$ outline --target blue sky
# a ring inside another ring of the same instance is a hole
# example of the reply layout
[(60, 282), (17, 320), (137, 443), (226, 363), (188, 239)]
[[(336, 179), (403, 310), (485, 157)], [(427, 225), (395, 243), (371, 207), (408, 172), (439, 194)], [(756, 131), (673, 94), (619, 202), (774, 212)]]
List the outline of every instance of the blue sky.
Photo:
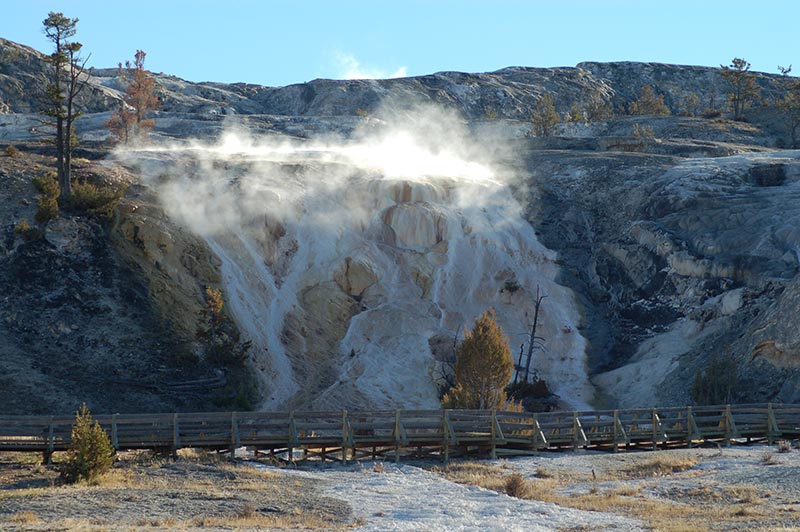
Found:
[(572, 66), (581, 61), (648, 61), (716, 66), (738, 56), (751, 61), (754, 70), (777, 73), (777, 65), (796, 64), (795, 73), (800, 72), (800, 52), (795, 29), (800, 16), (800, 4), (797, 0), (729, 1), (698, 0), (652, 1), (612, 0), (581, 1), (461, 0), (350, 1), (346, 0), (226, 0), (136, 0), (129, 2), (102, 0), (6, 0), (0, 19), (0, 36), (49, 52), (50, 48), (41, 31), (41, 23), (51, 9), (79, 19), (77, 38), (92, 55), (90, 65), (107, 68), (132, 57), (137, 48), (147, 52), (147, 69), (169, 73), (193, 81), (245, 82), (276, 86), (324, 78), (411, 76), (449, 70), (472, 72), (490, 71), (513, 65), (545, 67)]

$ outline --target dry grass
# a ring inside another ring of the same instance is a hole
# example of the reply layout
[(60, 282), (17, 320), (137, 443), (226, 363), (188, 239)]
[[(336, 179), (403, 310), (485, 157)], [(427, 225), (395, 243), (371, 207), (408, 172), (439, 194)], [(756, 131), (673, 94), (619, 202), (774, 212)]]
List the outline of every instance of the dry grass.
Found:
[(495, 465), (479, 462), (469, 461), (449, 464), (444, 470), (444, 476), (448, 479), (456, 483), (473, 485), (500, 492), (504, 492), (506, 469)]
[(628, 478), (638, 478), (661, 477), (667, 476), (676, 473), (686, 471), (697, 465), (700, 461), (699, 457), (663, 454), (657, 457), (628, 467), (621, 470), (624, 476)]
[(12, 523), (19, 524), (25, 524), (29, 525), (36, 524), (40, 522), (40, 518), (34, 512), (28, 511), (24, 511), (13, 514), (8, 517), (8, 521)]
[[(620, 469), (604, 473), (604, 479), (616, 479), (611, 487), (594, 481), (589, 474), (576, 480), (575, 474), (561, 475), (539, 468), (535, 478), (526, 479), (516, 472), (509, 474), (507, 469), (496, 465), (472, 462), (451, 465), (443, 472), (446, 478), (456, 482), (476, 485), (521, 498), (551, 503), (564, 507), (588, 511), (606, 512), (639, 519), (655, 530), (667, 532), (696, 532), (719, 528), (720, 524), (744, 524), (756, 519), (768, 525), (771, 515), (761, 506), (764, 495), (752, 486), (714, 487), (702, 487), (678, 495), (679, 501), (655, 497), (640, 480), (646, 478), (665, 477), (690, 470), (701, 461), (698, 457), (665, 454)], [(580, 494), (564, 493), (564, 488), (577, 481), (579, 486), (589, 486), (588, 492)]]
[(298, 508), (287, 514), (264, 514), (257, 512), (253, 506), (247, 506), (231, 516), (200, 516), (190, 523), (195, 526), (206, 527), (257, 528), (255, 529), (269, 528), (310, 530), (326, 528), (330, 526), (330, 522), (314, 514), (305, 512)]

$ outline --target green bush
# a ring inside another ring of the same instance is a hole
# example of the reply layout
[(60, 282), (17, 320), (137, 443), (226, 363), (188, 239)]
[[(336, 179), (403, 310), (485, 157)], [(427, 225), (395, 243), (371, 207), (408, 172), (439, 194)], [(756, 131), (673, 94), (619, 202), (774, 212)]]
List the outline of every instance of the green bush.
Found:
[(40, 195), (37, 202), (38, 208), (35, 217), (35, 221), (40, 224), (45, 224), (51, 219), (57, 217), (59, 212), (59, 208), (58, 199), (60, 192), (55, 172), (49, 172), (49, 173), (33, 178), (32, 183), (34, 187)]
[(20, 152), (19, 151), (15, 146), (11, 145), (10, 145), (6, 147), (5, 152), (7, 156), (13, 158), (19, 156)]
[(99, 185), (77, 182), (72, 185), (72, 189), (69, 204), (72, 209), (93, 216), (104, 218), (109, 218), (118, 204), (124, 192), (124, 188), (109, 184)]
[(97, 422), (93, 422), (91, 414), (84, 403), (76, 414), (76, 419), (71, 431), (71, 443), (67, 460), (62, 467), (61, 476), (66, 482), (73, 483), (83, 480), (94, 482), (100, 476), (109, 470), (113, 464), (114, 458), (114, 451), (107, 435)]

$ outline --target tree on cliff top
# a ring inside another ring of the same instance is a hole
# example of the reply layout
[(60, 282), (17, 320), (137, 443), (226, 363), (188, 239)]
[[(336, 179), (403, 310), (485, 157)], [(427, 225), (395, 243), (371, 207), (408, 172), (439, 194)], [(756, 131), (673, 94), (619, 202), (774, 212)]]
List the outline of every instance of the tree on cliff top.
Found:
[(70, 40), (76, 33), (77, 18), (71, 19), (58, 12), (50, 12), (43, 22), (45, 36), (55, 45), (55, 51), (49, 56), (48, 61), (53, 67), (46, 88), (45, 98), (46, 106), (44, 114), (55, 120), (56, 135), (57, 175), (60, 192), (63, 199), (68, 199), (71, 192), (71, 159), (75, 136), (73, 123), (81, 114), (75, 110), (75, 99), (88, 83), (89, 75), (85, 67), (89, 57), (85, 58), (80, 57), (81, 43)]
[(142, 50), (136, 50), (134, 62), (126, 61), (124, 69), (121, 62), (119, 66), (120, 77), (129, 79), (123, 101), (118, 111), (113, 114), (105, 125), (119, 141), (127, 143), (131, 137), (140, 138), (154, 127), (154, 120), (147, 118), (148, 112), (159, 109), (160, 103), (155, 92), (156, 85), (155, 80), (144, 68), (146, 53)]
[(560, 116), (556, 113), (553, 96), (549, 94), (544, 94), (537, 102), (534, 107), (531, 119), (532, 123), (532, 133), (536, 136), (541, 137), (550, 136), (555, 125), (561, 122)]
[(759, 94), (759, 90), (756, 84), (756, 80), (755, 75), (750, 72), (750, 63), (741, 58), (734, 58), (729, 66), (720, 65), (722, 70), (722, 76), (726, 82), (730, 85), (731, 91), (728, 95), (728, 100), (732, 108), (734, 115), (734, 120), (743, 120), (745, 108), (756, 100)]
[(467, 333), (465, 339), (458, 348), (455, 369), (456, 386), (447, 393), (442, 400), (442, 405), (446, 408), (489, 409), (501, 409), (506, 407), (506, 399), (505, 387), (509, 383), (513, 369), (513, 362), (507, 338), (495, 319), (494, 310), (484, 312), (476, 321), (472, 330)]
[(642, 115), (665, 116), (672, 114), (664, 102), (664, 96), (656, 94), (651, 85), (644, 85), (637, 100), (630, 102), (628, 106), (628, 111), (630, 115)]

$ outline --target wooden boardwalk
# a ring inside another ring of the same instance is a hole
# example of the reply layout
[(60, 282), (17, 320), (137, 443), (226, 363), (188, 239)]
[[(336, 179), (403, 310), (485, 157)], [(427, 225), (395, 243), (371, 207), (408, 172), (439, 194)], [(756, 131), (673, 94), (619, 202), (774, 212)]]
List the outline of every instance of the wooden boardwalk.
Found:
[[(107, 432), (116, 450), (151, 449), (167, 452), (183, 448), (203, 448), (221, 451), (230, 451), (243, 447), (283, 460), (326, 459), (345, 461), (367, 458), (399, 461), (407, 457), (433, 457), (444, 460), (457, 456), (476, 455), (489, 457), (530, 454), (547, 449), (595, 448), (616, 451), (620, 448), (690, 446), (707, 441), (727, 444), (735, 440), (764, 440), (800, 438), (800, 405), (748, 404), (693, 407), (538, 413), (470, 410), (419, 410), (311, 412), (255, 412), (98, 415), (94, 417)], [(69, 447), (73, 416), (0, 416), (0, 451), (43, 452), (45, 457)]]

